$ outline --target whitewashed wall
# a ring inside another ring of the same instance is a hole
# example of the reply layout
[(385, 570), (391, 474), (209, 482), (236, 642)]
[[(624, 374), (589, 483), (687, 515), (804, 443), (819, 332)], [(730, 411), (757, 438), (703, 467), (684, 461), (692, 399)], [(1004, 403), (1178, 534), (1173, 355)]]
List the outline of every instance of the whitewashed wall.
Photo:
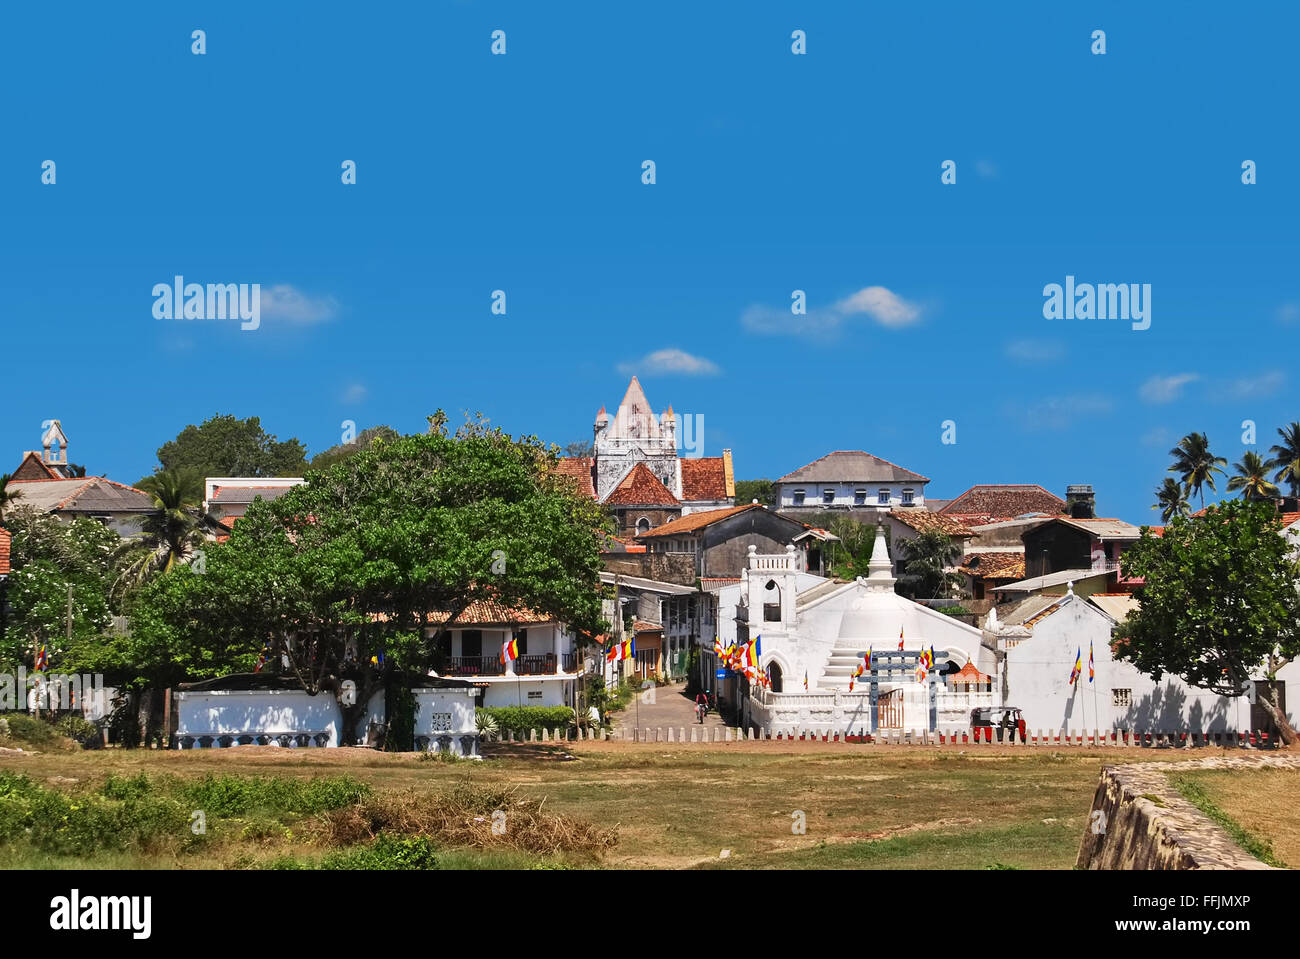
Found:
[(261, 690), (239, 691), (222, 690), (198, 692), (176, 692), (177, 740), (187, 737), (254, 736), (273, 736), (328, 733), (329, 739), (324, 745), (335, 748), (339, 745), (342, 715), (336, 698), (328, 691), (313, 696), (298, 690)]
[(522, 678), (518, 680), (508, 679), (487, 683), (484, 699), (484, 707), (529, 706), (571, 706), (570, 682), (566, 680), (533, 678)]

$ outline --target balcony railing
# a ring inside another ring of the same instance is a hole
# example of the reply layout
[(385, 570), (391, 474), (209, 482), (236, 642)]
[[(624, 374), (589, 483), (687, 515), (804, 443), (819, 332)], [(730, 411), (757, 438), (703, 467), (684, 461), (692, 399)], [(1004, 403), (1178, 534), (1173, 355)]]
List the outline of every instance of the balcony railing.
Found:
[[(577, 658), (575, 653), (568, 653), (558, 656), (552, 654), (523, 655), (512, 662), (513, 672), (519, 676), (552, 675), (557, 674), (557, 667), (568, 674), (576, 668)], [(499, 656), (451, 657), (447, 660), (445, 675), (453, 677), (474, 676), (500, 676), (506, 674), (506, 669)]]

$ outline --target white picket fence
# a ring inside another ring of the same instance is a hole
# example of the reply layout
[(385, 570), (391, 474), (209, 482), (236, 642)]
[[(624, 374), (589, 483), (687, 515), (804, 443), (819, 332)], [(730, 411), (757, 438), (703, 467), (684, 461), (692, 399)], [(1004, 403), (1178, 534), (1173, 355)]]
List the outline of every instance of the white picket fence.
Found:
[(767, 729), (691, 725), (683, 727), (620, 727), (615, 730), (578, 728), (530, 730), (527, 736), (513, 732), (489, 738), (493, 742), (527, 743), (571, 741), (608, 741), (650, 743), (724, 743), (761, 740), (791, 742), (798, 741), (944, 746), (1089, 747), (1140, 748), (1276, 746), (1276, 742), (1262, 731), (1217, 733), (1104, 731), (1092, 730), (1030, 731), (1027, 738), (1016, 737), (1014, 744), (998, 740), (996, 728), (984, 727), (956, 732), (899, 733), (887, 731), (873, 735), (857, 731), (830, 732), (823, 729), (790, 732)]

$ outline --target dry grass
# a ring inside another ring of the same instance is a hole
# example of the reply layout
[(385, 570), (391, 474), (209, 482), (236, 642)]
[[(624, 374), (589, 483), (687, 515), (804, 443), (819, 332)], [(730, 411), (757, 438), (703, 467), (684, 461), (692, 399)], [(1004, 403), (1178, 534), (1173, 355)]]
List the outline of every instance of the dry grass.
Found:
[(1254, 770), (1196, 770), (1182, 776), (1200, 785), (1213, 803), (1247, 832), (1271, 845), (1275, 857), (1292, 868), (1300, 867), (1300, 816), (1296, 812), (1300, 807), (1300, 769), (1263, 768)]
[(441, 846), (498, 849), (504, 847), (546, 856), (577, 855), (596, 861), (617, 843), (617, 831), (597, 827), (589, 822), (564, 815), (542, 812), (546, 801), (520, 796), (516, 788), (480, 787), (465, 779), (444, 794), (432, 795), (411, 789), (384, 794), (327, 814), (310, 827), (308, 832), (329, 845), (343, 846), (371, 840), (382, 833), (425, 836)]

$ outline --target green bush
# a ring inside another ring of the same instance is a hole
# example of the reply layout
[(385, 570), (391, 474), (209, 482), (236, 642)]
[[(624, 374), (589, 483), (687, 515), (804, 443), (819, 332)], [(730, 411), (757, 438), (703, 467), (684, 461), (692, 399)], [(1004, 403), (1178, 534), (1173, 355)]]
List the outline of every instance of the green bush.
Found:
[(200, 809), (210, 816), (232, 816), (258, 809), (288, 813), (312, 814), (345, 807), (370, 796), (371, 787), (348, 776), (327, 777), (305, 780), (209, 774), (203, 778), (181, 786), (182, 796), (196, 809)]
[(565, 728), (573, 722), (574, 712), (571, 707), (552, 707), (517, 706), (513, 707), (493, 707), (481, 709), (475, 712), (485, 714), (495, 720), (502, 736), (510, 732), (527, 734), (530, 729), (550, 729)]
[(322, 860), (319, 868), (329, 870), (426, 870), (435, 869), (437, 865), (434, 846), (431, 840), (423, 836), (394, 837), (382, 833), (370, 845), (330, 854)]
[(51, 724), (33, 716), (21, 713), (13, 713), (7, 716), (10, 740), (37, 746), (52, 746), (57, 744), (60, 735)]
[(150, 849), (166, 839), (182, 838), (188, 834), (190, 812), (175, 799), (143, 794), (119, 801), (97, 794), (70, 795), (37, 784), (24, 776), (0, 772), (0, 843), (24, 839), (37, 849), (59, 855), (89, 856), (101, 850)]
[(79, 743), (83, 748), (92, 749), (102, 745), (102, 737), (97, 726), (83, 717), (75, 714), (68, 714), (61, 717), (55, 722), (54, 727), (59, 733)]

